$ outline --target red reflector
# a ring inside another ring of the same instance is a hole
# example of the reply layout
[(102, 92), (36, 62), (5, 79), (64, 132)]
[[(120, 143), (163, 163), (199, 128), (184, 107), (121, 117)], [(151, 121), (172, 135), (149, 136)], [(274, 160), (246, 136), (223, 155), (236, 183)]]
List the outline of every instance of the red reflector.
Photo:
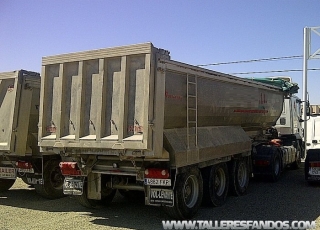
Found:
[(59, 167), (60, 165), (61, 173), (64, 175), (81, 175), (81, 171), (77, 165), (77, 163), (75, 162), (60, 162)]
[(311, 162), (309, 163), (310, 167), (320, 167), (320, 162)]
[(18, 168), (25, 169), (29, 169), (33, 168), (31, 163), (29, 162), (21, 161), (17, 161), (16, 164), (17, 169)]
[(165, 179), (169, 178), (169, 171), (166, 169), (153, 168), (149, 168), (145, 170), (145, 178), (150, 178)]
[(255, 160), (254, 163), (255, 165), (260, 166), (267, 166), (271, 163), (267, 160)]

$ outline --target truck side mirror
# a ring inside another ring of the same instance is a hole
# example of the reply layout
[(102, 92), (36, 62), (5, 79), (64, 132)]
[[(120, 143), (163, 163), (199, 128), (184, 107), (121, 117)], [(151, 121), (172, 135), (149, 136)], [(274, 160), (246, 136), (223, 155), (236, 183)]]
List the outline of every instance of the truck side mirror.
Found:
[(311, 112), (311, 110), (308, 102), (308, 107), (306, 109), (306, 115), (309, 116), (310, 116)]
[(306, 115), (309, 116), (310, 116), (311, 112), (311, 110), (309, 100), (307, 100), (305, 104), (306, 104)]

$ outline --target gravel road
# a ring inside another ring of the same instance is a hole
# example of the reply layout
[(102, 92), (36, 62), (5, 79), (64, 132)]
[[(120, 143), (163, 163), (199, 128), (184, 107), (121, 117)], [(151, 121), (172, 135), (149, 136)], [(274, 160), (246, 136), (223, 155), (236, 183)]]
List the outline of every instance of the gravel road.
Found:
[[(163, 229), (161, 220), (166, 220), (169, 218), (159, 208), (155, 207), (146, 206), (141, 202), (137, 202), (129, 201), (117, 194), (112, 204), (108, 207), (100, 209), (89, 210), (81, 206), (71, 197), (67, 197), (56, 200), (47, 200), (36, 194), (35, 190), (18, 179), (12, 188), (8, 191), (0, 194), (0, 229), (45, 229), (47, 230), (54, 229), (144, 229), (148, 230), (155, 229)], [(221, 207), (213, 208), (202, 207), (194, 219), (200, 220), (291, 220), (316, 220), (317, 224), (317, 229), (320, 229), (320, 185), (309, 186), (304, 180), (303, 169), (298, 170), (287, 170), (282, 176), (279, 182), (275, 183), (256, 181), (251, 181), (249, 187), (248, 194), (241, 197), (228, 197), (226, 204)]]

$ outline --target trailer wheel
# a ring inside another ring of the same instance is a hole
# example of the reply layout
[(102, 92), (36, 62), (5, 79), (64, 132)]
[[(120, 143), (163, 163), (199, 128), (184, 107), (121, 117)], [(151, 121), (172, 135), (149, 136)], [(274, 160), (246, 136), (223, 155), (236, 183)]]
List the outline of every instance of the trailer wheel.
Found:
[(88, 199), (87, 196), (87, 182), (84, 183), (83, 191), (82, 195), (76, 195), (74, 196), (77, 201), (83, 206), (91, 209), (98, 208), (101, 206), (109, 205), (112, 201), (115, 195), (117, 190), (105, 187), (106, 188), (102, 188), (101, 192), (101, 196), (102, 196), (101, 200)]
[(177, 175), (175, 187), (174, 192), (174, 206), (172, 207), (164, 206), (163, 208), (166, 213), (171, 217), (177, 219), (189, 219), (193, 217), (197, 212), (201, 204), (203, 195), (203, 182), (201, 174), (198, 168), (193, 168), (181, 174)]
[(52, 199), (54, 199), (64, 197), (63, 191), (63, 187), (64, 177), (61, 173), (61, 171), (59, 165), (60, 160), (49, 160), (44, 164), (43, 169), (43, 183), (41, 184), (35, 184), (34, 186), (37, 193), (45, 198)]
[(306, 179), (309, 183), (308, 179), (309, 181), (309, 157), (308, 153), (307, 153), (304, 165), (304, 171), (305, 181)]
[(214, 165), (204, 170), (203, 172), (206, 176), (205, 175), (204, 186), (204, 200), (203, 204), (206, 205), (220, 206), (225, 203), (227, 196), (229, 188), (229, 177), (228, 168), (226, 163), (219, 163), (221, 164)]
[(231, 187), (230, 188), (233, 195), (239, 196), (244, 195), (247, 191), (247, 190), (249, 183), (249, 174), (248, 165), (245, 157), (244, 159), (240, 159), (234, 160), (231, 164), (230, 183)]
[(8, 190), (12, 187), (16, 180), (17, 179), (0, 179), (0, 192), (3, 192)]
[(274, 182), (278, 181), (281, 173), (281, 166), (280, 157), (278, 152), (277, 152), (273, 154), (273, 158), (271, 164), (271, 180)]

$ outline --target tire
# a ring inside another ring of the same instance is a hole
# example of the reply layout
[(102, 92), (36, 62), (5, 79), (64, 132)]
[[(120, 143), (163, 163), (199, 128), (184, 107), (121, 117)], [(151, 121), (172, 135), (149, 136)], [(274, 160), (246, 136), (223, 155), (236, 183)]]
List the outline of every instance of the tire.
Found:
[(204, 170), (203, 172), (205, 178), (204, 183), (204, 199), (203, 204), (207, 206), (219, 206), (223, 205), (226, 201), (227, 195), (228, 195), (229, 185), (229, 175), (228, 168), (226, 163), (219, 163), (221, 164), (214, 165)]
[[(115, 189), (108, 188), (106, 187), (101, 189), (101, 196), (102, 196), (101, 200), (88, 199), (87, 196), (87, 182), (85, 181), (82, 195), (76, 195), (74, 196), (78, 203), (87, 208), (93, 209), (108, 205), (111, 203), (115, 195), (117, 190)], [(103, 184), (105, 183), (100, 183)]]
[(64, 177), (61, 173), (61, 171), (59, 165), (60, 160), (49, 160), (44, 164), (43, 169), (43, 183), (41, 184), (35, 184), (34, 186), (37, 193), (43, 197), (49, 199), (55, 199), (60, 198), (65, 196), (63, 193), (63, 187)]
[(295, 161), (295, 162), (292, 163), (291, 168), (294, 169), (299, 169), (300, 167), (301, 161), (301, 157), (302, 153), (301, 155), (302, 150), (298, 142), (297, 146), (297, 150), (296, 150), (297, 152), (296, 157), (297, 157)]
[(164, 206), (163, 208), (166, 213), (171, 217), (175, 219), (189, 219), (193, 217), (197, 212), (201, 204), (203, 195), (203, 182), (201, 174), (198, 168), (193, 168), (179, 175), (178, 174), (176, 179), (174, 193), (174, 206), (172, 207)]
[(276, 152), (273, 154), (273, 158), (271, 164), (271, 174), (270, 178), (272, 182), (275, 182), (279, 180), (281, 173), (281, 164), (280, 157), (278, 152)]
[(304, 165), (304, 173), (305, 179), (308, 183), (309, 181), (309, 155), (307, 154)]
[(236, 196), (240, 196), (246, 194), (249, 183), (250, 178), (249, 177), (249, 172), (248, 165), (246, 159), (248, 158), (244, 158), (235, 160), (231, 163), (230, 172), (230, 190), (232, 194)]
[(12, 187), (16, 180), (17, 179), (0, 179), (0, 192), (4, 192), (8, 190)]
[(30, 185), (31, 185), (30, 182), (29, 184), (26, 176), (22, 176), (24, 177), (20, 177), (25, 184)]

